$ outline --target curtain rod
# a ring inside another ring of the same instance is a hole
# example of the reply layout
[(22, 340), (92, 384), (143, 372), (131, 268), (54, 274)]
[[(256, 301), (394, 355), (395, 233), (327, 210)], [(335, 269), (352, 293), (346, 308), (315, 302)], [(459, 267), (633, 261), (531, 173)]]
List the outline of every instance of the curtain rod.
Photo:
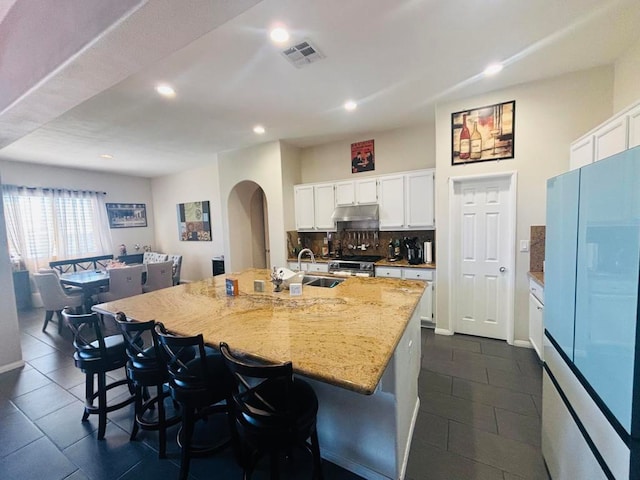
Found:
[(107, 192), (102, 191), (83, 190), (73, 189), (58, 187), (39, 187), (20, 185), (3, 184), (3, 186), (8, 186), (17, 188), (21, 188), (29, 190), (37, 190), (39, 189), (45, 191), (64, 191), (76, 193), (92, 193), (106, 195)]

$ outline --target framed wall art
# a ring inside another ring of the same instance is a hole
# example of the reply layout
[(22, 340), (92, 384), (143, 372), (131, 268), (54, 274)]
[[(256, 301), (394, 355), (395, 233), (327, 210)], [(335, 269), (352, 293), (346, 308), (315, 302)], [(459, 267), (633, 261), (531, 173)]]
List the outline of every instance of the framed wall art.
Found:
[(106, 208), (110, 229), (120, 228), (147, 227), (146, 204), (106, 203)]
[(503, 103), (457, 112), (451, 114), (452, 165), (514, 158), (515, 122), (515, 100)]
[(375, 170), (374, 141), (373, 139), (364, 141), (351, 144), (351, 165), (352, 173), (357, 173), (365, 171), (371, 171)]
[(178, 204), (177, 208), (179, 231), (179, 238), (183, 241), (211, 241), (211, 222), (209, 201), (186, 203)]

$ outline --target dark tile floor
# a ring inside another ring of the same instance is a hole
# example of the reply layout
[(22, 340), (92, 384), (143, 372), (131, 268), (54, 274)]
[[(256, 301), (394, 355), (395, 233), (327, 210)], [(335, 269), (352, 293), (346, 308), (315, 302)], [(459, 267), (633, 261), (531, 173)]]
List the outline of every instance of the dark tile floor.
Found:
[[(435, 336), (432, 330), (422, 330), (423, 357), (419, 385), (421, 403), (406, 475), (409, 480), (537, 479), (548, 480), (540, 448), (541, 369), (532, 350), (510, 347), (504, 342), (458, 335), (451, 337)], [(136, 442), (129, 442), (131, 408), (111, 413), (104, 442), (95, 440), (96, 421), (92, 416), (89, 422), (80, 423), (85, 376), (73, 365), (71, 340), (68, 331), (59, 336), (54, 323), (46, 333), (41, 332), (43, 310), (20, 312), (21, 339), (26, 367), (0, 375), (0, 476), (3, 480), (22, 479), (70, 480), (101, 479), (177, 479), (179, 463), (179, 449), (175, 441), (175, 430), (169, 433), (168, 460), (157, 459), (157, 433), (141, 431)], [(228, 451), (212, 457), (193, 459), (190, 472), (192, 479), (218, 478), (225, 479), (242, 478), (241, 472)], [(309, 478), (307, 458), (298, 454), (295, 461), (284, 466), (284, 479)], [(354, 480), (360, 478), (325, 460), (323, 468), (327, 480)], [(265, 464), (254, 478), (268, 478)]]

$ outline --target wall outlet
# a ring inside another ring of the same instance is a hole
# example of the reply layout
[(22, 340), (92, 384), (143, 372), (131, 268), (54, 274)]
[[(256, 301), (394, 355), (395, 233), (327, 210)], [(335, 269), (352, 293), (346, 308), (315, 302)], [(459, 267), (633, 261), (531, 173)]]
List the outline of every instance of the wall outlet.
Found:
[(528, 252), (529, 250), (529, 240), (521, 240), (520, 243), (520, 252)]

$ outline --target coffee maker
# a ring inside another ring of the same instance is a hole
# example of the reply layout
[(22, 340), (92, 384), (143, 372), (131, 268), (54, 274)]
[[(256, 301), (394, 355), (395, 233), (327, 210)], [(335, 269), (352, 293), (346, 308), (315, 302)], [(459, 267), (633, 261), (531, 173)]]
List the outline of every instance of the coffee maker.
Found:
[(404, 237), (404, 243), (407, 253), (407, 262), (412, 265), (423, 264), (423, 256), (422, 249), (417, 237), (412, 238)]

